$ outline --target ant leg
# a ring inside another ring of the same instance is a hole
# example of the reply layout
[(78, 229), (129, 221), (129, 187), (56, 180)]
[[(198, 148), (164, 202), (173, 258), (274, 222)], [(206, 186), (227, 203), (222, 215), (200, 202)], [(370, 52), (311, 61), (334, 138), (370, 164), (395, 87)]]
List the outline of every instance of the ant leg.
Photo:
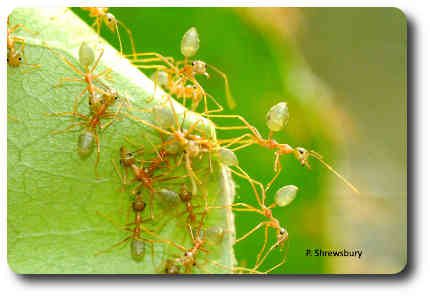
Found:
[[(136, 58), (136, 51), (134, 39), (133, 39), (131, 30), (122, 22), (118, 20), (117, 19), (118, 24), (124, 28), (129, 36), (129, 39), (131, 44), (133, 57)], [(118, 32), (118, 36), (119, 38), (119, 34)]]
[(170, 136), (173, 135), (172, 133), (157, 126), (156, 126), (153, 124), (144, 120), (133, 116), (128, 113), (124, 113), (127, 117), (138, 122), (140, 122), (147, 126), (152, 128), (160, 132)]
[[(211, 113), (215, 113), (222, 112), (224, 109), (221, 104), (219, 104), (217, 100), (212, 96), (209, 94), (205, 94), (217, 105), (217, 109), (213, 110), (208, 110), (203, 113), (203, 115), (209, 115)], [(207, 101), (205, 96), (204, 101), (205, 99), (205, 105), (206, 105), (205, 109), (209, 109), (207, 107)]]
[[(268, 255), (272, 252), (274, 248), (278, 247), (279, 245), (283, 240), (279, 240), (271, 246), (264, 256), (265, 257), (262, 257), (260, 261), (257, 261), (253, 269), (258, 269), (264, 262)], [(279, 264), (274, 267), (273, 267), (269, 270), (271, 271), (275, 269), (284, 263), (285, 263), (287, 253), (285, 253), (283, 257), (283, 260)]]
[[(263, 212), (260, 210), (248, 204), (240, 202), (236, 203), (234, 203), (229, 205), (219, 206), (211, 206), (207, 208), (211, 209), (215, 209), (230, 208), (235, 211), (250, 212), (255, 212), (263, 215)], [(233, 208), (238, 206), (241, 206), (245, 208)]]
[(120, 171), (115, 162), (113, 158), (112, 160), (111, 160), (114, 167), (114, 169), (120, 179), (122, 185), (121, 190), (122, 192), (125, 191), (123, 186), (126, 185), (126, 182), (128, 178), (128, 172), (126, 169), (123, 177), (120, 172)]
[[(249, 145), (250, 142), (252, 142), (252, 144), (256, 143), (254, 135), (253, 135), (249, 133), (246, 133), (238, 137), (230, 139), (225, 139), (219, 140), (220, 145), (221, 144), (226, 143), (228, 144), (224, 147), (227, 148), (237, 143), (241, 144), (244, 143), (248, 145)], [(249, 139), (243, 140), (247, 137), (249, 137)]]
[[(110, 69), (105, 69), (105, 70), (93, 76), (93, 79), (97, 79), (103, 76), (107, 75), (112, 72), (112, 69), (108, 68)], [(109, 93), (105, 92), (98, 88), (94, 87), (94, 89), (96, 89), (100, 91), (105, 94), (110, 95)]]
[(153, 198), (154, 192), (152, 191), (154, 190), (150, 191), (150, 199), (149, 197), (150, 203), (150, 215), (152, 219), (152, 221), (155, 217), (153, 211)]
[(9, 33), (13, 33), (15, 31), (20, 28), (27, 32), (35, 35), (39, 34), (39, 32), (35, 31), (33, 31), (24, 26), (24, 25), (19, 24), (14, 26), (9, 30)]
[(268, 222), (260, 222), (260, 223), (244, 235), (235, 241), (235, 243), (237, 243), (245, 239), (260, 228), (264, 225), (268, 224), (266, 223)]
[(159, 151), (155, 145), (149, 138), (149, 137), (145, 135), (145, 133), (142, 134), (142, 135), (149, 143), (154, 150), (154, 151), (161, 160), (161, 157)]
[(268, 230), (269, 226), (267, 223), (265, 226), (265, 238), (264, 243), (260, 251), (257, 256), (256, 262), (256, 266), (258, 264), (261, 257), (267, 245), (268, 239)]
[[(173, 104), (172, 98), (168, 95), (167, 97), (169, 104), (171, 108), (172, 113), (177, 127), (177, 129), (181, 129), (181, 126), (179, 124), (178, 117), (176, 113), (176, 111)], [(185, 118), (185, 112), (187, 111), (184, 111), (184, 120)]]
[(266, 274), (264, 273), (254, 269), (243, 267), (234, 267), (233, 269), (233, 273), (235, 271), (245, 271), (250, 273), (259, 274)]
[[(179, 69), (173, 64), (172, 64), (170, 60), (174, 60), (171, 58), (167, 58), (163, 56), (160, 54), (154, 52), (151, 52), (147, 53), (139, 53), (135, 55), (139, 57), (144, 56), (154, 56), (158, 57), (161, 61), (168, 65), (175, 73), (179, 73)], [(131, 62), (140, 62), (143, 60), (135, 59), (131, 59)], [(153, 65), (156, 66), (160, 66), (164, 68), (166, 68), (166, 66), (164, 65)], [(151, 65), (138, 65), (141, 66), (153, 66)]]
[(120, 47), (120, 55), (123, 56), (123, 47), (121, 39), (119, 32), (118, 26), (119, 25), (115, 24), (115, 28), (116, 34), (117, 35)]
[[(237, 166), (235, 166), (240, 172), (240, 173), (230, 168), (231, 171), (240, 177), (244, 178), (244, 179), (248, 180), (252, 187), (258, 203), (261, 208), (264, 208), (265, 202), (265, 193), (263, 185), (259, 182), (251, 178), (241, 167)], [(261, 199), (255, 186), (255, 184), (260, 187), (261, 191), (262, 198)]]
[(96, 128), (94, 131), (94, 135), (97, 146), (97, 154), (95, 164), (95, 175), (97, 180), (99, 177), (97, 169), (99, 161), (100, 161), (100, 156), (101, 148), (100, 141), (99, 137), (97, 133), (97, 132)]
[(231, 94), (228, 81), (227, 75), (214, 66), (209, 64), (206, 65), (211, 68), (224, 78), (225, 84), (226, 95), (227, 103), (230, 109), (234, 109), (236, 106), (237, 105), (234, 99)]
[(245, 126), (238, 126), (226, 127), (222, 127), (216, 126), (217, 129), (222, 130), (241, 130), (248, 129), (255, 134), (257, 134), (255, 132), (256, 128), (251, 125), (246, 119), (239, 115), (211, 115), (211, 114), (207, 116), (210, 118), (231, 118), (240, 120), (244, 125)]
[(98, 252), (94, 254), (96, 255), (94, 256), (97, 256), (103, 253), (109, 252), (111, 250), (126, 243), (133, 237), (131, 236), (128, 237), (121, 241), (115, 244), (109, 248)]
[(74, 71), (78, 74), (83, 77), (86, 75), (83, 73), (70, 62), (67, 58), (60, 54), (55, 51), (49, 47), (47, 47), (48, 49), (49, 50), (71, 67), (73, 71)]
[[(283, 257), (281, 261), (281, 262), (269, 269), (270, 270), (265, 271), (265, 273), (269, 273), (279, 267), (283, 265), (284, 264), (285, 264), (287, 257), (287, 253), (285, 252)], [(271, 248), (269, 251), (270, 251), (273, 249)]]
[(191, 161), (190, 157), (189, 157), (188, 153), (185, 153), (185, 163), (192, 185), (192, 191), (193, 195), (196, 195), (198, 191), (197, 186), (195, 182), (199, 183), (197, 184), (202, 184), (202, 183), (196, 175), (192, 168)]
[(50, 134), (53, 135), (59, 134), (67, 132), (76, 127), (82, 126), (87, 124), (85, 122), (81, 122), (79, 123), (73, 124), (62, 130), (59, 130), (51, 131)]
[(20, 121), (13, 117), (8, 114), (7, 117), (8, 115), (8, 119), (15, 121), (17, 123), (21, 122)]
[[(93, 66), (89, 72), (89, 73), (93, 73), (94, 72), (102, 57), (104, 53), (104, 49), (102, 47), (100, 55), (98, 57)], [(99, 74), (94, 77), (97, 78), (97, 77)]]
[(158, 240), (159, 236), (153, 232), (143, 227), (142, 228), (142, 229), (144, 232), (149, 234), (155, 238), (157, 238), (158, 239), (151, 240), (147, 240), (151, 242), (164, 243), (179, 249), (185, 252), (188, 250), (184, 247), (170, 240), (164, 239), (159, 239)]
[(73, 113), (75, 114), (77, 113), (77, 109), (80, 101), (80, 99), (83, 95), (88, 89), (88, 87), (86, 88), (75, 98), (74, 105)]
[(108, 118), (113, 118), (104, 124), (100, 126), (101, 131), (102, 130), (106, 128), (112, 124), (115, 119), (121, 119), (116, 117), (120, 112), (122, 105), (123, 102), (121, 102), (118, 107), (116, 112), (112, 113), (107, 113), (101, 117)]
[(153, 93), (151, 99), (152, 100), (146, 100), (147, 103), (149, 103), (153, 101), (155, 97), (155, 95), (158, 85), (158, 75), (159, 71), (157, 71), (155, 72), (154, 83), (154, 88)]
[(275, 172), (276, 172), (274, 176), (271, 180), (266, 186), (265, 191), (267, 192), (270, 188), (273, 183), (279, 176), (282, 170), (282, 167), (280, 161), (280, 154), (277, 152), (275, 152), (275, 159), (274, 168)]
[(44, 115), (49, 116), (58, 116), (56, 117), (67, 116), (78, 117), (86, 121), (90, 122), (92, 120), (86, 116), (82, 114), (77, 113), (75, 114), (72, 112), (62, 112), (58, 113), (44, 113)]

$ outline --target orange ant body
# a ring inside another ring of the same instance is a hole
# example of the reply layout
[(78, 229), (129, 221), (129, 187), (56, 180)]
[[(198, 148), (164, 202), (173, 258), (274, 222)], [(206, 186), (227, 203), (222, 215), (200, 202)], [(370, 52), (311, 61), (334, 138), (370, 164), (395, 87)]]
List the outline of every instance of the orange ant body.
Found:
[[(187, 80), (181, 77), (175, 80), (172, 75), (163, 71), (156, 71), (154, 77), (154, 82), (156, 87), (158, 83), (159, 84), (164, 87), (168, 90), (170, 94), (176, 96), (176, 98), (184, 100), (182, 103), (185, 107), (187, 98), (192, 100), (191, 110), (195, 111), (201, 101), (201, 100), (205, 100), (205, 110), (203, 114), (208, 115), (212, 113), (220, 112), (224, 110), (222, 106), (216, 101), (214, 97), (207, 93), (200, 87), (194, 84), (186, 84)], [(217, 105), (217, 109), (212, 110), (208, 110), (206, 99), (208, 97)], [(178, 71), (181, 72), (180, 68)]]
[[(172, 99), (168, 96), (170, 107), (170, 111), (164, 106), (157, 106), (152, 109), (155, 121), (155, 125), (149, 122), (126, 113), (128, 117), (158, 131), (163, 135), (167, 135), (168, 139), (162, 143), (163, 148), (171, 154), (183, 153), (177, 164), (178, 167), (184, 157), (185, 161), (185, 166), (192, 185), (192, 193), (197, 194), (197, 185), (202, 183), (195, 173), (192, 167), (192, 159), (199, 156), (202, 157), (202, 153), (209, 152), (214, 149), (214, 145), (209, 139), (205, 139), (197, 135), (190, 134), (200, 125), (201, 119), (197, 120), (188, 130), (184, 130), (179, 124), (176, 112), (173, 105)], [(184, 114), (184, 121), (185, 119), (185, 112)]]
[(82, 7), (83, 10), (89, 11), (89, 17), (96, 18), (92, 26), (96, 28), (97, 35), (100, 35), (101, 26), (103, 22), (112, 33), (116, 32), (118, 39), (120, 47), (120, 52), (123, 56), (123, 47), (122, 42), (120, 37), (118, 25), (122, 26), (126, 31), (129, 37), (132, 49), (133, 56), (137, 55), (136, 54), (135, 45), (131, 30), (126, 27), (125, 24), (118, 20), (112, 13), (108, 13), (109, 7)]
[(270, 130), (269, 134), (267, 139), (263, 138), (257, 129), (251, 125), (242, 117), (238, 115), (211, 115), (211, 117), (220, 118), (235, 118), (243, 122), (245, 126), (225, 127), (216, 127), (220, 130), (231, 130), (248, 129), (252, 133), (246, 133), (234, 139), (229, 139), (219, 140), (220, 144), (226, 143), (225, 149), (235, 144), (242, 144), (230, 150), (236, 151), (255, 144), (265, 148), (276, 150), (275, 155), (274, 167), (275, 175), (267, 185), (265, 190), (268, 190), (273, 183), (278, 177), (282, 170), (280, 159), (280, 155), (293, 154), (296, 159), (304, 166), (310, 169), (309, 160), (311, 156), (319, 160), (324, 166), (338, 177), (350, 188), (359, 195), (359, 191), (345, 178), (336, 171), (328, 164), (324, 161), (322, 156), (313, 150), (309, 151), (300, 147), (294, 148), (287, 144), (278, 143), (275, 139), (272, 138), (274, 131), (279, 131), (286, 125), (289, 116), (288, 112), (285, 112), (286, 107), (286, 103), (282, 102), (273, 107), (267, 114), (267, 124)]
[[(98, 178), (97, 168), (100, 158), (101, 147), (97, 129), (103, 130), (111, 124), (117, 116), (120, 111), (123, 102), (120, 103), (116, 112), (107, 112), (108, 108), (119, 98), (117, 93), (112, 90), (108, 92), (104, 92), (101, 96), (102, 99), (97, 99), (92, 106), (91, 115), (87, 116), (79, 113), (71, 112), (65, 112), (49, 114), (45, 114), (48, 116), (71, 116), (83, 120), (71, 125), (63, 130), (50, 132), (52, 134), (56, 134), (66, 132), (76, 127), (83, 126), (87, 128), (80, 134), (78, 142), (78, 152), (81, 157), (86, 157), (93, 151), (94, 142), (96, 142), (97, 148), (97, 155), (95, 163), (95, 167), (96, 177)], [(102, 125), (101, 119), (111, 119)], [(90, 103), (92, 102), (90, 98)]]
[[(132, 240), (130, 245), (132, 258), (139, 263), (144, 257), (145, 253), (145, 242), (155, 243), (154, 241), (149, 239), (142, 239), (141, 236), (142, 232), (151, 233), (148, 231), (144, 231), (141, 226), (144, 221), (142, 218), (142, 214), (146, 206), (146, 204), (143, 200), (142, 194), (140, 192), (136, 192), (136, 197), (132, 205), (132, 208), (135, 214), (134, 222), (126, 225), (134, 225), (134, 228), (120, 227), (122, 229), (132, 232), (132, 235), (115, 244), (110, 248), (96, 253), (96, 256), (102, 253), (107, 252), (120, 245), (124, 244), (130, 240)], [(108, 218), (113, 224), (114, 222)], [(103, 216), (100, 212), (99, 214)]]
[[(168, 274), (176, 274), (181, 272), (181, 267), (185, 268), (184, 269), (184, 273), (188, 274), (192, 272), (193, 267), (197, 266), (202, 269), (204, 269), (203, 266), (197, 263), (197, 255), (199, 251), (204, 251), (208, 256), (209, 252), (204, 246), (205, 241), (200, 238), (200, 236), (194, 236), (192, 229), (190, 225), (188, 225), (192, 241), (192, 247), (188, 249), (178, 244), (171, 241), (167, 241), (165, 242), (179, 249), (184, 252), (183, 256), (172, 259), (166, 260), (166, 265), (163, 271)], [(202, 223), (204, 218), (202, 217)]]
[[(132, 63), (143, 63), (160, 61), (167, 65), (137, 65), (137, 68), (148, 69), (157, 69), (154, 80), (156, 88), (158, 84), (158, 78), (159, 72), (167, 73), (167, 77), (164, 77), (162, 84), (167, 87), (172, 94), (176, 95), (184, 100), (189, 98), (193, 99), (192, 109), (195, 110), (203, 98), (204, 104), (204, 114), (223, 111), (223, 107), (211, 96), (209, 97), (217, 104), (218, 109), (210, 111), (208, 107), (207, 97), (208, 95), (197, 80), (195, 75), (203, 75), (210, 79), (207, 66), (223, 77), (225, 84), (227, 102), (230, 108), (234, 108), (236, 104), (231, 94), (228, 81), (227, 75), (215, 67), (200, 60), (196, 60), (189, 62), (189, 58), (195, 55), (198, 51), (200, 42), (196, 28), (192, 26), (184, 35), (181, 44), (181, 51), (186, 60), (178, 61), (175, 65), (172, 57), (167, 58), (157, 53), (152, 52), (148, 53), (139, 53), (133, 56)], [(144, 56), (153, 56), (152, 58), (142, 59), (135, 58)], [(191, 82), (191, 86), (185, 84)]]
[[(156, 169), (163, 168), (162, 164), (168, 161), (167, 156), (164, 152), (162, 157), (160, 156), (155, 160), (151, 162), (150, 166), (144, 166), (143, 161), (141, 167), (138, 166), (137, 163), (138, 162), (133, 153), (129, 152), (122, 146), (120, 149), (120, 164), (124, 167), (126, 176), (122, 177), (113, 160), (112, 161), (115, 169), (121, 180), (123, 184), (138, 182), (140, 183), (132, 192), (134, 194), (140, 191), (143, 187), (147, 189), (150, 195), (150, 207), (151, 217), (154, 218), (153, 211), (153, 197), (155, 192), (154, 184), (176, 179), (181, 177), (176, 176), (172, 177), (164, 177), (166, 174), (162, 174), (155, 176), (154, 175)], [(129, 182), (127, 182), (128, 168), (133, 172), (134, 178)]]
[[(24, 63), (24, 55), (25, 43), (24, 39), (17, 37), (12, 35), (16, 30), (21, 29), (33, 34), (38, 34), (37, 32), (33, 32), (23, 25), (19, 24), (12, 27), (10, 27), (10, 21), (8, 16), (7, 23), (7, 61), (8, 65), (14, 68), (18, 67), (22, 64), (34, 67), (30, 71), (34, 70), (40, 67), (40, 64), (28, 64)], [(21, 42), (21, 47), (19, 52), (15, 48), (15, 42)]]
[[(80, 47), (79, 52), (79, 57), (80, 65), (86, 70), (83, 72), (77, 68), (66, 58), (60, 54), (49, 48), (48, 49), (58, 57), (63, 60), (66, 64), (70, 66), (74, 72), (81, 76), (81, 78), (60, 78), (60, 82), (56, 85), (54, 87), (62, 86), (65, 81), (76, 82), (85, 82), (87, 86), (75, 99), (73, 113), (76, 113), (80, 97), (81, 98), (87, 91), (90, 96), (90, 105), (96, 104), (97, 93), (107, 96), (111, 96), (112, 95), (100, 88), (95, 85), (95, 83), (100, 77), (108, 75), (113, 70), (107, 69), (96, 74), (94, 72), (100, 61), (104, 52), (103, 48), (96, 61), (94, 53), (91, 47), (89, 47), (87, 43), (83, 42)], [(94, 63), (94, 64), (90, 69), (90, 65)]]
[[(286, 229), (281, 226), (278, 219), (273, 216), (272, 209), (277, 206), (286, 206), (278, 201), (266, 207), (265, 201), (266, 197), (264, 186), (261, 183), (250, 178), (246, 172), (237, 166), (240, 172), (231, 169), (232, 172), (241, 177), (247, 179), (250, 183), (256, 197), (259, 208), (256, 208), (248, 204), (240, 202), (225, 206), (213, 206), (209, 208), (220, 208), (231, 207), (233, 211), (250, 212), (254, 212), (263, 216), (268, 220), (263, 221), (258, 224), (248, 232), (235, 241), (237, 243), (248, 237), (259, 229), (263, 227), (265, 228), (265, 240), (257, 256), (257, 260), (255, 266), (248, 271), (256, 271), (261, 265), (272, 251), (274, 249), (279, 246), (282, 249), (285, 243), (288, 239), (288, 233)], [(263, 257), (263, 253), (266, 249), (268, 241), (268, 230), (270, 227), (276, 231), (276, 241), (267, 251)], [(266, 272), (267, 273), (286, 263), (286, 252), (280, 263), (276, 265)], [(262, 197), (259, 195), (255, 185), (257, 185), (261, 189)], [(280, 200), (287, 200), (284, 197)]]

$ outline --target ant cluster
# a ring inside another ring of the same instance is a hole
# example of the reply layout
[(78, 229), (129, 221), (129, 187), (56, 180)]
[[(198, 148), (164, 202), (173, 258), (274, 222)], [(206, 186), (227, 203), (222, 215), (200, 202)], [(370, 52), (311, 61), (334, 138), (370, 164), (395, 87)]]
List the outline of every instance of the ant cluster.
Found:
[[(132, 106), (128, 99), (102, 81), (109, 80), (112, 69), (97, 71), (104, 54), (103, 48), (97, 58), (93, 48), (84, 42), (79, 49), (79, 66), (75, 66), (71, 61), (53, 49), (48, 49), (72, 69), (76, 76), (62, 79), (54, 87), (62, 87), (65, 82), (81, 83), (83, 89), (75, 98), (72, 111), (45, 114), (51, 117), (69, 117), (72, 122), (62, 130), (52, 131), (52, 135), (80, 129), (77, 150), (80, 156), (85, 158), (92, 154), (96, 146), (95, 177), (99, 177), (98, 167), (102, 148), (100, 136), (107, 128), (126, 117), (159, 135), (157, 143), (151, 142), (142, 128), (145, 145), (126, 138), (111, 164), (118, 176), (121, 189), (129, 198), (128, 209), (134, 213), (134, 219), (124, 225), (119, 224), (107, 216), (99, 212), (119, 229), (131, 233), (126, 238), (95, 255), (111, 252), (114, 248), (130, 243), (130, 254), (133, 261), (140, 262), (145, 258), (147, 247), (151, 247), (152, 262), (155, 271), (169, 274), (186, 273), (208, 273), (216, 268), (223, 273), (269, 273), (286, 263), (288, 234), (286, 229), (272, 213), (273, 207), (285, 207), (295, 199), (298, 189), (294, 184), (281, 187), (275, 194), (273, 203), (267, 203), (265, 196), (282, 170), (280, 156), (290, 153), (304, 166), (310, 169), (309, 160), (311, 156), (318, 160), (347, 184), (353, 191), (358, 193), (357, 189), (323, 160), (322, 156), (314, 151), (279, 143), (273, 138), (273, 134), (282, 130), (287, 126), (289, 115), (287, 103), (283, 102), (277, 104), (268, 111), (266, 118), (269, 134), (265, 139), (256, 128), (240, 115), (219, 114), (225, 109), (213, 96), (206, 92), (199, 81), (200, 77), (210, 78), (211, 71), (221, 76), (224, 80), (227, 105), (232, 109), (237, 105), (230, 91), (227, 75), (214, 66), (192, 58), (197, 54), (200, 44), (199, 36), (195, 26), (184, 33), (180, 48), (185, 60), (179, 61), (155, 52), (141, 53), (136, 52), (131, 31), (105, 8), (85, 8), (95, 20), (93, 26), (98, 34), (103, 23), (118, 36), (121, 55), (140, 69), (153, 69), (154, 93), (161, 86), (168, 94), (163, 102), (158, 103), (148, 110), (142, 110)], [(214, 260), (217, 247), (222, 246), (226, 233), (233, 232), (214, 223), (219, 211), (227, 209), (237, 212), (251, 212), (260, 215), (261, 219), (250, 231), (236, 239), (236, 243), (243, 241), (259, 229), (264, 228), (264, 240), (252, 267), (230, 267)], [(255, 198), (254, 203), (237, 202), (229, 205), (221, 205), (208, 194), (207, 187), (222, 168), (228, 168), (235, 175), (248, 181)], [(236, 152), (255, 144), (275, 152), (274, 177), (265, 185), (252, 177), (240, 166)], [(25, 41), (21, 38), (11, 36), (18, 28), (32, 32), (20, 24), (10, 27), (8, 19), (7, 50), (9, 67), (18, 67), (23, 61)], [(207, 123), (212, 123), (215, 130), (238, 130), (246, 133), (228, 139), (217, 139), (214, 131), (206, 129)], [(132, 54), (124, 54), (118, 25), (127, 31), (132, 47)], [(268, 269), (261, 269), (266, 260), (276, 249), (281, 252), (279, 263)], [(241, 126), (219, 126), (211, 121), (226, 118), (235, 119), (241, 121)], [(176, 218), (174, 230), (183, 230), (165, 235), (164, 229), (171, 224), (172, 218)], [(166, 258), (160, 263), (154, 263), (154, 253), (161, 250)], [(83, 98), (87, 98), (88, 106), (87, 112), (77, 112)], [(190, 115), (197, 115), (189, 125), (183, 124)], [(27, 64), (34, 70), (44, 65)], [(136, 111), (146, 113), (145, 117), (138, 116)], [(177, 100), (190, 110), (180, 108)], [(17, 51), (15, 42), (21, 43), (21, 47)], [(153, 101), (154, 95), (146, 101)], [(147, 120), (149, 114), (153, 121)], [(185, 234), (185, 238), (177, 238)]]

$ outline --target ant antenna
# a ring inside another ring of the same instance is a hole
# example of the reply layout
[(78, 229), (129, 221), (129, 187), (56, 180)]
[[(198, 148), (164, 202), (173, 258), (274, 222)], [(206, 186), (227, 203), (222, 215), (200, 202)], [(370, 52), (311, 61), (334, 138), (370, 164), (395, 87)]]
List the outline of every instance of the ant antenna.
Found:
[(224, 78), (225, 82), (226, 97), (227, 103), (230, 109), (234, 109), (236, 106), (237, 105), (232, 95), (231, 94), (228, 81), (227, 75), (214, 66), (209, 64), (205, 64), (212, 69)]
[(356, 187), (351, 184), (348, 180), (339, 173), (333, 169), (330, 165), (323, 160), (323, 156), (314, 151), (310, 151), (310, 155), (315, 158), (319, 160), (326, 168), (332, 172), (339, 178), (349, 187), (357, 194), (361, 194), (360, 193)]

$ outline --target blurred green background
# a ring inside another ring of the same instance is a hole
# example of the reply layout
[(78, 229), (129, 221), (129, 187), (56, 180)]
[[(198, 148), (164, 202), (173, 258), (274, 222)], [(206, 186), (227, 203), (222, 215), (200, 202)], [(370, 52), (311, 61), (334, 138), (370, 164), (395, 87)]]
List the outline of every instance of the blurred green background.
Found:
[[(273, 273), (310, 274), (329, 273), (395, 273), (401, 271), (406, 262), (406, 136), (406, 17), (395, 8), (111, 8), (110, 11), (132, 31), (138, 52), (158, 52), (181, 61), (180, 44), (183, 33), (192, 26), (196, 26), (200, 36), (200, 48), (196, 57), (219, 68), (228, 75), (232, 92), (238, 104), (236, 110), (224, 112), (243, 115), (266, 137), (265, 114), (273, 104), (287, 100), (290, 112), (290, 121), (286, 130), (274, 135), (279, 142), (315, 150), (357, 186), (363, 195), (357, 196), (316, 160), (311, 161), (312, 170), (305, 169), (291, 156), (283, 156), (281, 160), (284, 170), (267, 195), (270, 203), (276, 190), (283, 185), (294, 184), (300, 188), (296, 201), (285, 208), (274, 209), (274, 214), (287, 229), (290, 235), (287, 264)], [(257, 147), (252, 147), (238, 153), (241, 166), (254, 178), (266, 183), (273, 177), (273, 152)], [(237, 244), (235, 251), (240, 265), (252, 266), (265, 236), (262, 231)], [(305, 252), (307, 248), (338, 249), (362, 249), (363, 259), (306, 257)], [(201, 79), (203, 87), (225, 106), (223, 80), (213, 74), (210, 80)], [(236, 213), (237, 236), (241, 236), (261, 221), (261, 216), (251, 214)], [(248, 182), (235, 177), (238, 186), (236, 202), (256, 203)], [(275, 251), (268, 259), (263, 268), (269, 268), (280, 262), (281, 254)], [(118, 48), (116, 36), (102, 26), (102, 36)], [(86, 11), (72, 9), (89, 23), (93, 23)], [(122, 39), (126, 46), (126, 52), (130, 52), (126, 33), (122, 31)], [(240, 133), (220, 133), (219, 138), (232, 137)], [(216, 121), (222, 126), (238, 124), (233, 121)]]

